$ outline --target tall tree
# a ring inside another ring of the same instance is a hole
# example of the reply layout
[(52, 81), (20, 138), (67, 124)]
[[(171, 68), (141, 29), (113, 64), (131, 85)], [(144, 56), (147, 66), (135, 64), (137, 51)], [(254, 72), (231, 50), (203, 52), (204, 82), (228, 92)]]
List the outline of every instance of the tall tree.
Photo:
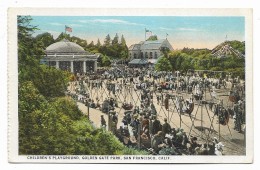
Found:
[(100, 40), (98, 38), (96, 46), (99, 47), (101, 46)]
[(42, 49), (43, 44), (35, 40), (32, 36), (32, 35), (37, 28), (37, 27), (30, 24), (30, 23), (32, 19), (30, 16), (18, 16), (17, 18), (18, 32), (18, 65), (19, 77), (19, 81), (23, 81), (26, 76), (26, 79), (29, 79), (28, 75), (31, 71), (31, 69), (38, 65), (40, 59), (43, 54), (43, 47)]
[(109, 34), (108, 34), (105, 39), (104, 42), (104, 46), (109, 46), (111, 43), (111, 39)]
[(117, 32), (113, 40), (112, 41), (112, 45), (118, 44), (119, 42), (119, 38)]
[(128, 57), (128, 48), (126, 44), (126, 41), (123, 35), (121, 36), (120, 51), (120, 58), (125, 59), (129, 58)]
[(93, 48), (94, 46), (94, 41), (90, 41), (92, 42), (88, 45), (88, 48)]
[(43, 47), (45, 48), (54, 43), (55, 41), (53, 37), (54, 36), (47, 32), (40, 34), (35, 37), (35, 40), (39, 42), (42, 42), (43, 43)]
[(126, 41), (123, 34), (122, 33), (121, 40), (121, 45), (126, 46)]

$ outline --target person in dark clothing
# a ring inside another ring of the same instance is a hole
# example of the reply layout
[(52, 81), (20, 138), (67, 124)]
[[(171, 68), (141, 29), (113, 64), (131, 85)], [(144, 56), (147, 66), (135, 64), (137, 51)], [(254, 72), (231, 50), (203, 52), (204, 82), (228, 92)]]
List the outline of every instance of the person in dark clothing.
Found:
[(197, 137), (192, 137), (190, 141), (190, 146), (188, 150), (189, 150), (190, 154), (194, 154), (195, 152), (195, 148), (200, 147), (201, 147), (201, 145), (197, 143)]
[(101, 115), (101, 127), (102, 127), (106, 128), (107, 124), (106, 126), (106, 122), (103, 115)]
[(169, 133), (171, 132), (171, 127), (169, 123), (167, 122), (167, 118), (164, 118), (164, 122), (165, 122), (162, 126), (162, 131), (164, 136)]
[(142, 121), (142, 129), (143, 127), (142, 131), (149, 130), (149, 120), (147, 116), (144, 116), (144, 119)]
[(138, 126), (140, 123), (139, 119), (137, 119), (137, 115), (132, 122), (131, 121), (130, 126), (134, 127), (133, 128), (133, 132), (135, 137), (137, 137), (138, 127)]
[(155, 133), (156, 135), (158, 131), (161, 131), (161, 124), (159, 120), (158, 121), (157, 117), (153, 118), (155, 119), (152, 124), (152, 132), (153, 136)]
[(125, 116), (122, 121), (122, 122), (124, 125), (125, 126), (129, 125), (128, 124), (126, 116)]
[(160, 100), (160, 98), (157, 94), (157, 104), (159, 104)]
[(234, 118), (235, 122), (235, 128), (233, 128), (239, 132), (243, 131), (242, 130), (241, 126), (242, 124), (242, 114), (241, 101), (240, 101), (236, 104), (234, 104), (235, 120)]

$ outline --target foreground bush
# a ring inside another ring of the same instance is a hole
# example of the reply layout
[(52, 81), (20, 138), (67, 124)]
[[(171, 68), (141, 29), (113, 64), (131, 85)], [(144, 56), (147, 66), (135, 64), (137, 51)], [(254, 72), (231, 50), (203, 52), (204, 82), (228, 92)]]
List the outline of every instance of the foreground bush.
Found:
[(102, 129), (95, 129), (79, 109), (74, 101), (68, 97), (61, 97), (53, 99), (52, 102), (45, 99), (35, 87), (32, 82), (25, 82), (19, 85), (19, 154), (24, 155), (24, 154), (45, 155), (96, 155), (135, 154), (140, 154), (144, 153), (133, 149), (127, 148), (121, 143), (118, 140), (113, 134)]

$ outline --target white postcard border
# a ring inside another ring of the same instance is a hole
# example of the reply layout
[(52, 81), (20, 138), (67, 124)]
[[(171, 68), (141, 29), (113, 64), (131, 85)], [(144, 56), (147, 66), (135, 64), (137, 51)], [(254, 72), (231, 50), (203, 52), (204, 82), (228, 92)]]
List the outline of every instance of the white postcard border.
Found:
[[(209, 8), (205, 9), (155, 9), (144, 9), (140, 8), (122, 9), (108, 9), (104, 8), (100, 9), (89, 9), (49, 8), (10, 8), (8, 12), (8, 153), (8, 158), (9, 162), (32, 163), (252, 163), (253, 159), (253, 121), (253, 61), (252, 38), (253, 40), (252, 25), (252, 9), (213, 9)], [(247, 115), (246, 120), (247, 131), (246, 136), (246, 156), (224, 156), (220, 157), (214, 156), (125, 156), (115, 156), (120, 159), (113, 159), (116, 157), (110, 155), (104, 156), (96, 155), (97, 159), (90, 159), (91, 155), (71, 155), (64, 159), (66, 156), (45, 155), (47, 157), (34, 155), (22, 156), (18, 155), (18, 88), (17, 41), (17, 15), (31, 15), (48, 16), (46, 15), (55, 16), (53, 15), (62, 16), (66, 15), (69, 16), (77, 15), (104, 16), (108, 15), (113, 16), (163, 16), (241, 16), (245, 16), (245, 22), (246, 60), (246, 111)], [(128, 157), (134, 158), (143, 157), (143, 159), (130, 159), (124, 159)], [(73, 158), (79, 157), (81, 159), (70, 159)], [(146, 159), (153, 159), (151, 160), (143, 160)]]

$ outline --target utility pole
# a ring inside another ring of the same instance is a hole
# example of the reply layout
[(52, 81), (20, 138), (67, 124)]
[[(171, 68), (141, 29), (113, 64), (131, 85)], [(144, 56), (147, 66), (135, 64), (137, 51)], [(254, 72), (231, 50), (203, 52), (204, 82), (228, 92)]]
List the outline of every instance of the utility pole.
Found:
[(85, 107), (86, 105), (87, 107), (87, 117), (89, 121), (90, 119), (89, 106), (89, 101), (87, 99)]

